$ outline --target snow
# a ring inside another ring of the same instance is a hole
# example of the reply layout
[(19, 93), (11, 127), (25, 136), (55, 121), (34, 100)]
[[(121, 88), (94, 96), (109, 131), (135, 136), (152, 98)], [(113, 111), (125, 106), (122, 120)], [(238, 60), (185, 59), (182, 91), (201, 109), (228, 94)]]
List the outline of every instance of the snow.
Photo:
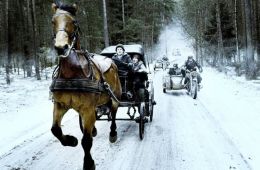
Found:
[[(244, 170), (251, 169), (255, 170), (260, 169), (260, 151), (258, 147), (260, 140), (260, 85), (258, 81), (247, 81), (242, 77), (236, 77), (232, 74), (220, 73), (206, 66), (202, 75), (202, 82), (203, 88), (199, 92), (196, 101), (187, 95), (185, 90), (162, 92), (162, 76), (166, 73), (160, 70), (153, 74), (156, 105), (154, 109), (154, 120), (145, 125), (145, 138), (140, 142), (138, 134), (138, 124), (130, 121), (117, 121), (118, 141), (112, 145), (108, 140), (110, 122), (100, 121), (96, 123), (98, 134), (94, 139), (93, 146), (91, 151), (96, 164), (96, 169), (150, 170), (162, 169), (167, 170), (205, 170), (235, 169)], [(82, 169), (83, 151), (80, 144), (76, 148), (63, 147), (51, 133), (53, 103), (49, 98), (49, 87), (51, 79), (38, 81), (34, 78), (25, 78), (15, 75), (10, 86), (6, 85), (4, 77), (2, 74), (0, 80), (0, 170), (21, 169), (54, 169)], [(174, 25), (168, 27), (162, 34), (157, 50), (159, 51), (158, 55), (165, 52), (165, 42), (163, 37), (167, 34), (167, 50), (169, 59), (181, 65), (188, 56), (193, 53), (189, 43), (183, 36), (180, 28)], [(79, 129), (77, 113), (72, 110), (65, 115), (62, 125), (65, 134), (73, 134), (80, 140), (82, 135)], [(171, 55), (176, 48), (180, 48), (181, 56)], [(125, 109), (119, 108), (118, 117), (125, 116)], [(46, 71), (51, 74), (51, 69)]]

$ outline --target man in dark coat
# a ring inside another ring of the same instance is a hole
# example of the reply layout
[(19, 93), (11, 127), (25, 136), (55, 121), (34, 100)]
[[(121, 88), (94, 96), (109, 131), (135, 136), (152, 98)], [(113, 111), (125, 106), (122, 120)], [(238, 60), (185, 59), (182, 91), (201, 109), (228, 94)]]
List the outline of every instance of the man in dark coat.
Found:
[[(118, 72), (119, 76), (127, 76), (128, 79), (126, 87), (122, 87), (123, 91), (126, 90), (127, 90), (127, 97), (128, 99), (132, 99), (133, 97), (133, 91), (132, 93), (133, 85), (133, 73), (132, 75), (133, 63), (131, 58), (125, 51), (125, 49), (123, 45), (122, 44), (118, 44), (115, 49), (116, 53), (112, 58), (113, 62), (114, 61), (118, 68)], [(123, 85), (125, 84), (125, 80), (123, 79), (121, 79), (121, 85)]]
[(122, 44), (118, 44), (115, 49), (116, 53), (112, 58), (113, 59), (117, 59), (121, 61), (122, 62), (127, 64), (132, 63), (131, 57), (125, 52), (125, 49), (123, 45)]
[(133, 64), (133, 62), (131, 58), (125, 51), (125, 49), (123, 45), (122, 44), (118, 44), (115, 49), (116, 53), (112, 58), (116, 64), (120, 72), (121, 71), (127, 71), (132, 70)]
[[(193, 56), (188, 56), (188, 60), (185, 62), (184, 67), (186, 70), (192, 71), (196, 69), (197, 66), (197, 69), (198, 67), (200, 74), (203, 70), (200, 64), (193, 59)], [(200, 87), (201, 80), (202, 82), (202, 78), (198, 72), (198, 83)], [(184, 68), (182, 71), (183, 76), (184, 78), (186, 74)], [(186, 83), (185, 81), (184, 84)]]

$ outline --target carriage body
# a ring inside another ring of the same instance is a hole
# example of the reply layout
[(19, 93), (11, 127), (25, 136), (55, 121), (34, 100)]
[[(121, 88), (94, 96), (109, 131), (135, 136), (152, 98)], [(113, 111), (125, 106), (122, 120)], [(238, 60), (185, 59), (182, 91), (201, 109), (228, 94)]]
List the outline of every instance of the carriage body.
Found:
[[(144, 97), (145, 94), (140, 94), (139, 90), (137, 89), (145, 89), (145, 91), (147, 91), (147, 87), (146, 89), (147, 84), (149, 84), (151, 80), (148, 81), (148, 77), (146, 73), (133, 72), (131, 68), (130, 68), (124, 63), (119, 62), (121, 61), (114, 60), (115, 63), (118, 67), (118, 71), (122, 89), (122, 93), (121, 100), (124, 102), (129, 102), (136, 103), (133, 105), (137, 106), (141, 103), (139, 102), (145, 102), (146, 99)], [(133, 44), (135, 45), (124, 45), (125, 51), (131, 58), (131, 60), (136, 53), (140, 56), (140, 59), (144, 64), (146, 67), (146, 62), (144, 56), (144, 51), (141, 45), (137, 44)], [(106, 48), (101, 52), (101, 55), (111, 58), (115, 55), (116, 51), (115, 50), (116, 46), (110, 46)]]
[[(134, 72), (130, 69), (125, 64), (118, 61), (114, 60), (115, 64), (118, 66), (118, 70), (119, 78), (121, 83), (122, 91), (122, 95), (120, 100), (119, 107), (128, 107), (127, 115), (128, 114), (130, 119), (116, 119), (119, 120), (133, 120), (139, 123), (139, 129), (140, 139), (144, 138), (143, 137), (144, 129), (144, 125), (147, 121), (146, 116), (150, 117), (151, 122), (153, 118), (153, 107), (155, 103), (154, 100), (154, 92), (152, 79), (148, 79), (148, 74), (143, 72)], [(131, 45), (124, 45), (125, 51), (132, 59), (135, 54), (138, 54), (145, 67), (147, 67), (147, 65), (144, 54), (144, 51), (141, 45), (137, 44)], [(116, 46), (109, 46), (103, 50), (100, 54), (107, 57), (111, 58), (115, 55), (116, 51)], [(138, 118), (137, 120), (135, 116), (136, 110), (136, 106), (139, 114)], [(130, 110), (133, 109), (133, 112)]]

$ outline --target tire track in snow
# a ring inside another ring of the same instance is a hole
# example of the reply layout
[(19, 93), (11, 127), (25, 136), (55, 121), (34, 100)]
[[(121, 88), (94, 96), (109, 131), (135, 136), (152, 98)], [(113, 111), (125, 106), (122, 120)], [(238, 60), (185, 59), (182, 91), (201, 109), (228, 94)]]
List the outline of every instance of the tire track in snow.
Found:
[(221, 126), (219, 123), (208, 110), (206, 106), (204, 105), (203, 101), (202, 101), (198, 99), (199, 102), (202, 107), (204, 108), (205, 112), (204, 112), (207, 117), (219, 130), (228, 143), (237, 151), (237, 155), (241, 156), (239, 157), (241, 158), (248, 169), (248, 170), (252, 170), (253, 169), (244, 156), (239, 150), (239, 149), (226, 132)]

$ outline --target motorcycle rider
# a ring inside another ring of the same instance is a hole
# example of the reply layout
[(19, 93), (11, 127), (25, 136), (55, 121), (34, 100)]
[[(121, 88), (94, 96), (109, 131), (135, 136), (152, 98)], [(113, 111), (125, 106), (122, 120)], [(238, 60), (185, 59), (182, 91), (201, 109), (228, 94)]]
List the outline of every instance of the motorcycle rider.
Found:
[(162, 59), (163, 63), (163, 70), (165, 70), (168, 66), (170, 64), (169, 61), (168, 56), (167, 58), (165, 54)]
[[(192, 71), (196, 70), (196, 66), (198, 68), (200, 73), (204, 72), (203, 71), (203, 70), (200, 64), (193, 59), (193, 56), (188, 56), (188, 58), (185, 63), (184, 66), (184, 67), (181, 71), (184, 78), (186, 75), (186, 70)], [(198, 80), (198, 86), (201, 87), (200, 82), (201, 84), (202, 78), (201, 76), (198, 72), (197, 76)], [(185, 85), (187, 82), (187, 78), (185, 78), (184, 83)]]

